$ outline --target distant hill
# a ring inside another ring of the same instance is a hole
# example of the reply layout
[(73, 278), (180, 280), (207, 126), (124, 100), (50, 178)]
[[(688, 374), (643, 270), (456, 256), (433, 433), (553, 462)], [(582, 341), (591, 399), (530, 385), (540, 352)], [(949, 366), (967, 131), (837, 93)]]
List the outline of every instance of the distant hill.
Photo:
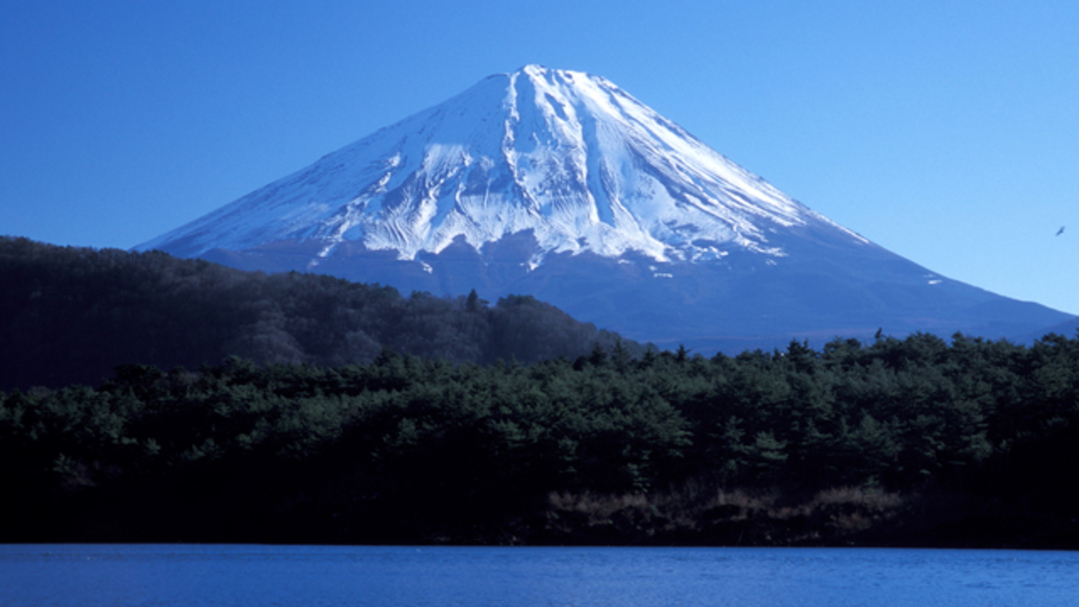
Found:
[[(158, 251), (138, 253), (112, 249), (61, 247), (13, 237), (0, 237), (0, 390), (38, 386), (54, 387), (74, 383), (95, 384), (110, 376), (115, 365), (132, 363), (193, 369), (236, 355), (256, 361), (336, 365), (371, 362), (385, 347), (402, 353), (454, 362), (490, 363), (499, 359), (530, 362), (564, 356), (570, 359), (590, 353), (597, 344), (608, 349), (620, 340), (619, 336), (576, 321), (555, 307), (527, 296), (506, 296), (493, 306), (473, 295), (448, 299), (417, 291), (404, 298), (395, 288), (297, 272), (270, 275), (237, 270), (202, 260), (176, 258)], [(644, 351), (641, 345), (626, 340), (623, 346), (635, 354)]]

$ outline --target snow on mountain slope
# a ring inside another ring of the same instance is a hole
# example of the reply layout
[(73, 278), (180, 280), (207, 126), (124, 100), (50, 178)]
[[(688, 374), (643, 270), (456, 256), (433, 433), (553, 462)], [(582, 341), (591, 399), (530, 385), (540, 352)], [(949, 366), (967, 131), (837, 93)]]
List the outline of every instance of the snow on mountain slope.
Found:
[(208, 259), (248, 270), (323, 272), (356, 281), (388, 284), (402, 290), (458, 295), (474, 290), (489, 300), (511, 294), (531, 294), (585, 321), (670, 348), (682, 343), (705, 352), (782, 345), (793, 339), (826, 340), (838, 335), (868, 338), (880, 330), (896, 335), (922, 330), (948, 336), (957, 331), (993, 338), (1030, 332), (1067, 320), (1069, 316), (1033, 303), (1017, 302), (944, 277), (882, 248), (819, 215), (722, 156), (602, 77), (529, 65), (513, 73), (491, 76), (456, 97), (380, 130), (191, 223), (135, 248)]
[[(137, 247), (141, 250), (160, 248), (180, 255), (195, 256), (216, 248), (244, 251), (273, 241), (318, 241), (317, 258), (329, 256), (342, 241), (358, 241), (370, 250), (393, 250), (401, 260), (414, 259), (419, 252), (439, 253), (459, 237), (476, 249), (505, 236), (531, 230), (539, 249), (529, 265), (536, 268), (547, 253), (591, 253), (610, 258), (634, 250), (658, 261), (716, 259), (737, 248), (771, 256), (785, 255), (768, 237), (769, 228), (821, 224), (841, 229), (725, 158), (602, 77), (529, 65), (511, 74), (490, 76), (460, 95), (362, 139), (189, 224)], [(866, 242), (854, 233), (846, 232), (851, 241)]]

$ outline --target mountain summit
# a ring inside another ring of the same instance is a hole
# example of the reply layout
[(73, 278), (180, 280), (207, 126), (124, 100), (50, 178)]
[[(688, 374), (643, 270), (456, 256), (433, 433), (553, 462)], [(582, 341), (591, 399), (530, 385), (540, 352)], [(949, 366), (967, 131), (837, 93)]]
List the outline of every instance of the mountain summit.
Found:
[[(361, 242), (368, 250), (394, 250), (400, 260), (414, 260), (421, 252), (438, 254), (459, 238), (477, 250), (508, 235), (531, 230), (539, 249), (531, 265), (540, 266), (546, 253), (591, 253), (610, 258), (633, 250), (661, 262), (673, 260), (695, 261), (722, 258), (731, 246), (775, 257), (784, 253), (767, 239), (767, 228), (829, 222), (719, 154), (603, 78), (531, 65), (511, 74), (491, 76), (460, 95), (322, 158), (310, 167), (256, 191), (199, 220), (138, 247), (161, 248), (184, 255), (201, 255), (215, 248), (242, 250), (281, 240), (321, 241), (317, 257), (327, 257), (341, 241)], [(850, 233), (851, 241), (866, 241)]]
[(634, 338), (669, 345), (681, 342), (709, 349), (778, 344), (790, 339), (865, 335), (881, 328), (896, 334), (919, 330), (943, 332), (964, 331), (996, 336), (1037, 329), (1069, 318), (1065, 314), (1008, 299), (944, 278), (889, 252), (807, 208), (745, 170), (602, 77), (529, 65), (513, 73), (491, 76), (457, 96), (370, 135), (193, 222), (136, 247), (210, 259), (246, 269), (314, 271), (441, 294), (460, 294), (475, 288), (485, 297), (532, 293), (579, 317)]

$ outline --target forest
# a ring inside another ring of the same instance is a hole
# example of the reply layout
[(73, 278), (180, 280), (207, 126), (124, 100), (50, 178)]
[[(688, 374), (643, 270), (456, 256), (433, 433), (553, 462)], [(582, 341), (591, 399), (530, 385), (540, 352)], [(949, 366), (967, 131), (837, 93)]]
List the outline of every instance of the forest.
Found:
[(880, 335), (870, 343), (837, 338), (818, 351), (793, 341), (786, 349), (707, 358), (687, 351), (634, 353), (620, 341), (594, 344), (588, 353), (524, 363), (500, 358), (488, 365), (381, 351), (368, 363), (253, 362), (239, 357), (190, 369), (127, 364), (99, 384), (0, 392), (0, 479), (4, 514), (0, 541), (571, 544), (640, 545), (848, 545), (1079, 548), (1079, 503), (1073, 498), (1079, 467), (1079, 339), (1050, 334), (1028, 346), (955, 335), (949, 340), (917, 333), (902, 339)]
[[(499, 359), (528, 362), (587, 354), (596, 343), (610, 348), (620, 336), (577, 321), (555, 307), (528, 296), (506, 296), (492, 306), (475, 294), (450, 298), (417, 291), (405, 297), (392, 287), (356, 283), (318, 274), (245, 272), (197, 259), (178, 259), (158, 251), (139, 253), (119, 250), (53, 246), (21, 238), (0, 236), (0, 390), (59, 387), (76, 383), (95, 385), (110, 376), (115, 365), (134, 363), (195, 369), (204, 364), (217, 364), (232, 354), (258, 362), (307, 363), (330, 366), (373, 361), (384, 348), (420, 357), (487, 364)], [(624, 339), (622, 345), (638, 355), (645, 347)]]

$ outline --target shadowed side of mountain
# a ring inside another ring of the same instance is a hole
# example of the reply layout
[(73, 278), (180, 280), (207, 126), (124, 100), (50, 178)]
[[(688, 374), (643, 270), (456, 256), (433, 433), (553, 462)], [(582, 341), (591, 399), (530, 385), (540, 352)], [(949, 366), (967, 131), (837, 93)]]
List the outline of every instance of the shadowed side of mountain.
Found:
[(1010, 337), (1011, 341), (1022, 344), (1028, 344), (1049, 334), (1054, 334), (1066, 337), (1072, 338), (1079, 334), (1079, 316), (1077, 316), (1063, 322), (1052, 325), (1036, 331), (1017, 334)]
[(714, 263), (662, 262), (631, 252), (613, 259), (589, 253), (545, 255), (542, 265), (530, 268), (529, 261), (539, 247), (530, 234), (521, 232), (478, 251), (460, 241), (435, 254), (424, 254), (416, 260), (398, 260), (392, 251), (371, 251), (356, 243), (346, 243), (315, 267), (307, 264), (309, 245), (277, 243), (242, 252), (215, 250), (204, 257), (244, 269), (312, 270), (362, 282), (387, 282), (406, 292), (415, 290), (450, 296), (475, 288), (484, 298), (493, 299), (512, 293), (527, 293), (545, 301), (554, 301), (570, 315), (633, 339), (673, 350), (681, 344), (707, 356), (718, 351), (734, 354), (747, 349), (785, 347), (792, 339), (820, 346), (835, 337), (869, 339), (879, 331), (896, 337), (923, 331), (947, 337), (959, 332), (993, 339), (1040, 331), (1068, 316), (1041, 305), (1008, 299), (939, 275), (875, 245), (792, 239), (784, 244), (790, 255), (774, 259), (737, 251)]

